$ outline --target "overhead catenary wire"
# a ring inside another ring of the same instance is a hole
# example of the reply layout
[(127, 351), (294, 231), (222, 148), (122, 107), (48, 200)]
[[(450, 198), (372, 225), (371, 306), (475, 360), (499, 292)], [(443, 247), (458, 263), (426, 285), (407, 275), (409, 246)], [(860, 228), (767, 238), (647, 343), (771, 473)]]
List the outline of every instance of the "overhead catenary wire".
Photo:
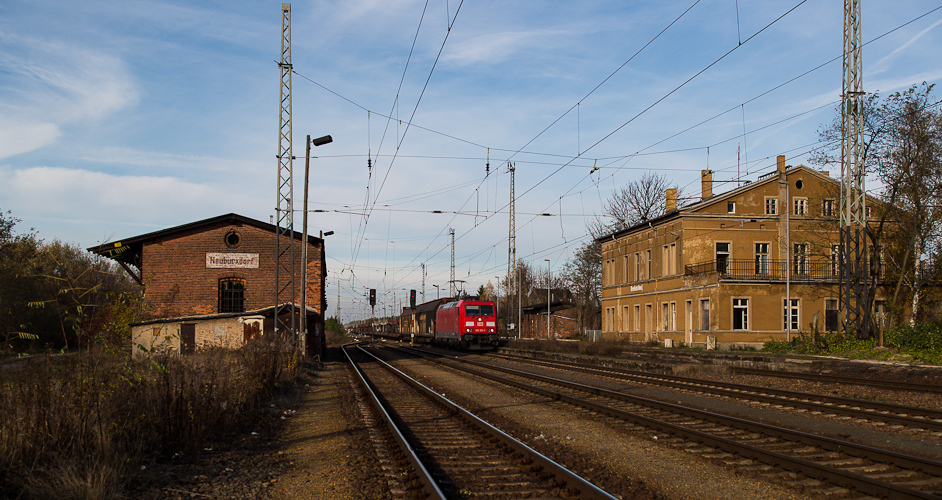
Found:
[[(755, 160), (753, 161), (749, 161), (747, 156), (746, 163), (747, 164), (757, 164), (764, 160), (768, 158)], [(743, 121), (744, 123), (744, 132), (742, 136), (737, 136), (733, 139), (737, 139), (741, 137), (743, 138), (747, 135), (747, 131), (745, 129), (745, 121)], [(774, 126), (774, 124), (769, 124), (759, 128), (755, 130), (757, 130)], [(742, 110), (745, 103), (751, 101), (746, 101), (735, 107), (739, 107)], [(610, 169), (615, 168), (619, 168), (616, 166), (609, 166), (611, 165), (603, 167), (603, 168)], [(658, 154), (658, 152), (645, 152), (641, 154)], [(495, 215), (496, 214), (500, 212), (499, 210), (494, 210), (492, 211)], [(574, 166), (571, 162), (565, 165), (571, 166)], [(374, 208), (377, 202), (375, 199), (373, 202)], [(760, 95), (761, 96), (756, 96), (752, 99), (756, 99), (762, 96)], [(713, 146), (711, 145), (709, 146), (702, 146), (704, 147), (708, 147)], [(769, 93), (770, 92), (775, 89), (770, 89)], [(698, 149), (696, 148), (690, 148), (691, 150), (694, 149)], [(584, 153), (585, 152), (579, 151), (580, 153)], [(471, 183), (467, 183), (470, 184), (474, 184), (472, 181)], [(380, 198), (377, 195), (376, 199)], [(781, 84), (784, 85), (789, 82)], [(410, 119), (407, 123), (412, 121)], [(678, 150), (671, 150), (674, 151), (680, 151)], [(914, 22), (915, 20), (911, 21), (909, 22)], [(577, 148), (581, 150), (581, 147)], [(593, 184), (597, 186), (597, 183)], [(928, 13), (923, 16), (930, 14)], [(558, 198), (561, 200), (562, 197)], [(387, 172), (387, 177), (388, 175), (388, 170)], [(490, 247), (488, 248), (492, 248), (494, 247)], [(634, 155), (630, 156), (633, 157)], [(383, 201), (386, 202), (386, 200)], [(812, 71), (814, 70), (809, 70)], [(734, 109), (736, 108), (731, 108)], [(729, 140), (731, 139), (726, 139)], [(496, 209), (496, 204), (495, 207)]]

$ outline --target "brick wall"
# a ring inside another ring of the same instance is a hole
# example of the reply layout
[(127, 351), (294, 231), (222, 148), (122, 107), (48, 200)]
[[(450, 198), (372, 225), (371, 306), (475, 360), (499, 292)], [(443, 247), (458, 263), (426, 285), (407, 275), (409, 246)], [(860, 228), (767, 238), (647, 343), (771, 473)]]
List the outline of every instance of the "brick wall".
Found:
[[(188, 231), (179, 232), (144, 244), (142, 252), (142, 274), (147, 302), (153, 306), (155, 317), (177, 317), (218, 313), (219, 280), (229, 278), (243, 280), (245, 285), (244, 298), (245, 311), (273, 306), (275, 301), (275, 233), (255, 227), (226, 221), (214, 226), (204, 226)], [(323, 268), (321, 244), (308, 246), (308, 306), (322, 313)], [(207, 268), (207, 253), (238, 254), (258, 254), (258, 268)], [(295, 239), (294, 257), (295, 261), (295, 301), (300, 303), (300, 291), (302, 279), (301, 242)], [(227, 235), (238, 234), (238, 243), (234, 245), (227, 244)], [(286, 282), (288, 277), (282, 274), (279, 281)], [(284, 237), (283, 247), (288, 246), (288, 238)], [(289, 295), (282, 295), (282, 301), (288, 300)]]

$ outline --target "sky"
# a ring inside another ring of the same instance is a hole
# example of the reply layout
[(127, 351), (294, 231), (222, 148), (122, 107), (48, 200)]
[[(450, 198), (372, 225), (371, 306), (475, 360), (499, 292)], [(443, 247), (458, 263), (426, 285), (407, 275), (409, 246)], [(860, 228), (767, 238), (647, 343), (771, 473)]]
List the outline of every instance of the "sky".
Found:
[[(397, 311), (415, 288), (426, 301), (449, 290), (453, 228), (455, 279), (469, 293), (507, 273), (510, 188), (509, 162), (514, 165), (517, 257), (556, 274), (587, 239), (586, 225), (615, 190), (651, 172), (665, 176), (688, 197), (699, 196), (699, 171), (713, 169), (716, 193), (774, 169), (776, 155), (786, 155), (788, 164), (810, 164), (809, 153), (818, 145), (818, 130), (833, 120), (842, 85), (843, 4), (834, 0), (646, 0), (518, 1), (494, 0), (316, 0), (291, 3), (292, 128), (295, 229), (301, 231), (305, 138), (332, 135), (333, 142), (312, 150), (309, 232), (327, 231), (328, 315), (335, 315), (339, 303), (342, 321), (368, 317), (365, 289), (377, 288), (380, 311)], [(87, 247), (233, 212), (268, 222), (277, 208), (282, 26), (281, 2), (246, 0), (206, 1), (3, 0), (0, 4), (0, 209), (21, 220), (16, 230)], [(864, 90), (885, 95), (942, 77), (942, 6), (937, 1), (862, 2)]]

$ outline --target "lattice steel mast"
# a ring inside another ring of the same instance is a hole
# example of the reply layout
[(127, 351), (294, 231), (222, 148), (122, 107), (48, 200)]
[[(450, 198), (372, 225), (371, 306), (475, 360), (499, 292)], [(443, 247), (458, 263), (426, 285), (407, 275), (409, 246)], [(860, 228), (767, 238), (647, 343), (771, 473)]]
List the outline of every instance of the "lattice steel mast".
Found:
[[(511, 297), (515, 297), (517, 292), (517, 282), (515, 268), (516, 255), (515, 240), (515, 165), (508, 161), (507, 167), (510, 174), (509, 221), (507, 288), (507, 296), (506, 319), (508, 326), (511, 322), (511, 316), (510, 312), (515, 309), (512, 304)], [(515, 328), (519, 334), (519, 324), (515, 324)]]
[[(281, 7), (282, 17), (281, 58), (278, 64), (281, 72), (280, 87), (280, 113), (279, 130), (277, 200), (276, 209), (276, 243), (275, 276), (276, 299), (275, 304), (275, 333), (287, 330), (294, 342), (296, 333), (295, 288), (295, 270), (293, 224), (293, 186), (292, 113), (291, 80), (292, 75), (291, 52), (291, 29), (290, 25), (291, 3), (283, 3)], [(286, 313), (291, 317), (289, 322), (280, 316)]]
[(842, 259), (840, 293), (841, 306), (844, 310), (844, 332), (862, 338), (868, 337), (870, 332), (869, 297), (869, 271), (867, 250), (866, 203), (864, 153), (862, 64), (861, 53), (862, 46), (860, 28), (861, 13), (859, 0), (844, 0), (844, 32), (842, 104), (842, 173), (840, 229)]

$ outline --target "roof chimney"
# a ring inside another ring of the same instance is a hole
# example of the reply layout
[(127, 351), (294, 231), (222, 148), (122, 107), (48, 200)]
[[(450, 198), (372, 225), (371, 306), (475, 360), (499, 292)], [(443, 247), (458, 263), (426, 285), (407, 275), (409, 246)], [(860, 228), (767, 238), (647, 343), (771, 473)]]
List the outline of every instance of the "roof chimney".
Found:
[(703, 200), (713, 197), (712, 184), (712, 170), (701, 170), (701, 196)]
[(780, 155), (778, 156), (777, 157), (777, 171), (781, 173), (781, 172), (785, 172), (786, 168), (787, 168), (785, 162), (786, 157), (784, 155)]
[(677, 188), (666, 189), (666, 212), (671, 212), (677, 208)]

